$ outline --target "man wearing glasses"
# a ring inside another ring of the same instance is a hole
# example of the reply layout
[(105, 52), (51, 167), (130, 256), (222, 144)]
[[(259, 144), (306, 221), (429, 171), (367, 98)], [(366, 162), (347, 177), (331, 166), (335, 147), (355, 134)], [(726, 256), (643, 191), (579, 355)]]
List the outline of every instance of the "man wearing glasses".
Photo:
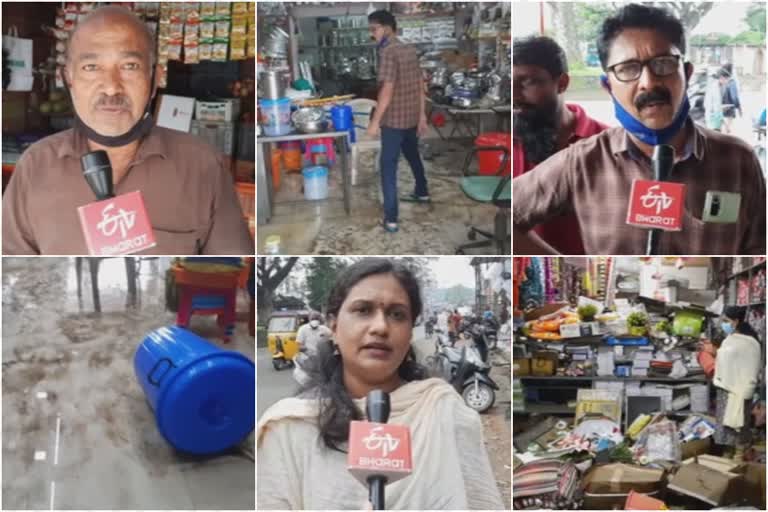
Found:
[[(544, 254), (558, 252), (531, 231), (534, 227), (557, 215), (574, 212), (578, 220), (587, 254), (644, 254), (647, 240), (647, 230), (625, 224), (632, 183), (634, 179), (653, 180), (651, 158), (655, 145), (668, 144), (675, 148), (675, 164), (667, 180), (686, 185), (681, 231), (661, 233), (659, 247), (660, 254), (765, 254), (765, 185), (757, 159), (749, 146), (738, 139), (696, 126), (688, 116), (687, 83), (694, 68), (684, 57), (686, 46), (684, 29), (680, 22), (665, 10), (632, 3), (605, 20), (600, 31), (597, 44), (600, 60), (605, 73), (601, 79), (602, 87), (611, 95), (617, 120), (622, 125), (568, 147), (513, 181), (514, 254)], [(718, 204), (718, 210), (733, 212), (732, 217), (705, 210), (705, 203), (711, 209), (713, 194), (730, 204)]]

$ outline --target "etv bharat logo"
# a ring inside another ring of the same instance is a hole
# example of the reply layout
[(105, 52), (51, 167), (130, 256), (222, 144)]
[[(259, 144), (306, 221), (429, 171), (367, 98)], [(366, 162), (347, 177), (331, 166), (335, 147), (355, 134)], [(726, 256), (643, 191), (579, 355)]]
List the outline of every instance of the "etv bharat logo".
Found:
[(382, 426), (372, 428), (370, 434), (363, 439), (366, 449), (371, 451), (380, 450), (382, 451), (382, 457), (387, 457), (388, 454), (398, 448), (400, 441), (399, 439), (394, 437), (389, 433), (388, 433), (383, 436), (379, 435), (383, 428)]
[(113, 215), (112, 211), (115, 207), (115, 203), (111, 203), (102, 210), (102, 219), (96, 226), (105, 236), (110, 237), (119, 229), (121, 238), (126, 238), (128, 231), (134, 227), (136, 214), (136, 211), (127, 211), (121, 208)]
[(650, 209), (654, 208), (657, 215), (666, 210), (672, 205), (673, 198), (667, 195), (665, 192), (657, 193), (660, 187), (658, 184), (650, 187), (645, 194), (640, 197), (643, 208)]

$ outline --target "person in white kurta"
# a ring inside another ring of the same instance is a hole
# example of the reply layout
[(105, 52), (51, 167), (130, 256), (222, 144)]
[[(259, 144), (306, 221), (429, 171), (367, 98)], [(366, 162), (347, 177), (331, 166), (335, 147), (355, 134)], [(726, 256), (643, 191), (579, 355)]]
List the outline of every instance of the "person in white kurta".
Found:
[[(411, 429), (413, 470), (412, 475), (386, 486), (386, 510), (498, 510), (504, 508), (483, 440), (482, 426), (479, 415), (465, 405), (456, 391), (442, 379), (429, 379), (407, 383), (392, 392), (390, 423), (408, 425)], [(322, 444), (317, 426), (317, 399), (287, 398), (273, 405), (259, 421), (257, 432), (257, 509), (292, 510), (331, 510), (336, 509), (363, 510), (367, 501), (367, 489), (348, 472), (346, 454), (328, 448)], [(365, 411), (365, 398), (354, 401), (361, 410)]]

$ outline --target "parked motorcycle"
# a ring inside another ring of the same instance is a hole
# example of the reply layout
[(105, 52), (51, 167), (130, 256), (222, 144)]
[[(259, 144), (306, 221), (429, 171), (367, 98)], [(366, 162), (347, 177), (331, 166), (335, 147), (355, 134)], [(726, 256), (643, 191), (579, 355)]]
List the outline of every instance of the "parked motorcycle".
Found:
[[(439, 376), (448, 382), (461, 394), (466, 405), (480, 413), (485, 412), (493, 406), (496, 397), (494, 392), (500, 388), (489, 375), (491, 366), (482, 356), (476, 345), (457, 348), (445, 333), (441, 329), (436, 329), (436, 349), (431, 362)], [(477, 336), (481, 336), (479, 329), (475, 329), (467, 333), (474, 341)], [(478, 327), (480, 324), (472, 324)]]

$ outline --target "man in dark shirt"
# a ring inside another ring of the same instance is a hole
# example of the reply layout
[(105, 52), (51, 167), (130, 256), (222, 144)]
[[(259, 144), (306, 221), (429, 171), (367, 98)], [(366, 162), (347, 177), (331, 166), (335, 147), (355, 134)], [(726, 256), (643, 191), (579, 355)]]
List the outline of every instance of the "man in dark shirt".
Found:
[(602, 86), (611, 96), (620, 127), (612, 128), (560, 151), (529, 172), (513, 180), (514, 253), (519, 254), (548, 254), (557, 252), (535, 235), (534, 227), (564, 212), (573, 212), (578, 218), (586, 253), (596, 255), (617, 255), (646, 254), (648, 230), (627, 223), (632, 186), (638, 180), (653, 180), (651, 157), (657, 145), (671, 145), (676, 156), (666, 180), (685, 185), (679, 231), (663, 231), (658, 238), (658, 253), (700, 255), (765, 254), (766, 226), (766, 191), (760, 165), (751, 147), (740, 140), (697, 125), (690, 120), (686, 85), (693, 72), (693, 65), (685, 59), (686, 42), (684, 28), (679, 20), (665, 10), (643, 4), (629, 4), (605, 20), (600, 30), (597, 47), (605, 75), (601, 77)]
[(75, 113), (75, 127), (45, 138), (28, 148), (19, 160), (3, 199), (3, 254), (89, 254), (76, 209), (96, 200), (82, 176), (80, 156), (99, 149), (107, 152), (112, 169), (115, 195), (141, 191), (157, 245), (142, 254), (212, 254), (253, 255), (255, 248), (242, 214), (231, 176), (222, 164), (224, 160), (209, 145), (192, 135), (155, 126), (148, 107), (156, 90), (154, 80), (156, 67), (154, 37), (143, 22), (127, 9), (116, 6), (106, 6), (95, 10), (80, 22), (70, 37), (64, 79), (71, 94)]

